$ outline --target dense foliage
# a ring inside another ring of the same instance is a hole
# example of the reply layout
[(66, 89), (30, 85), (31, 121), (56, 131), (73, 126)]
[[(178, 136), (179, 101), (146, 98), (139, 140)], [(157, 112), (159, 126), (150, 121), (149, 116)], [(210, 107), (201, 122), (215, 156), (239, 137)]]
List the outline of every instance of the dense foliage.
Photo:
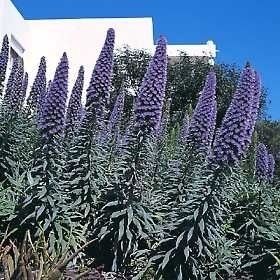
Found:
[(114, 58), (115, 31), (109, 29), (86, 91), (86, 101), (83, 107), (84, 69), (80, 67), (68, 103), (68, 54), (63, 54), (52, 79), (47, 87), (46, 74), (47, 60), (42, 56), (34, 82), (28, 93), (28, 75), (24, 71), (24, 62), (20, 58), (14, 60), (10, 73), (6, 73), (9, 51), (8, 36), (4, 37), (0, 57), (0, 90), (1, 96), (0, 119), (0, 271), (6, 279), (113, 279), (212, 280), (216, 279), (277, 280), (280, 274), (280, 243), (279, 136), (268, 137), (279, 129), (279, 124), (261, 120), (264, 111), (265, 92), (261, 87), (259, 75), (248, 62), (241, 72), (227, 65), (210, 66), (203, 60), (189, 58), (185, 54), (168, 61), (166, 38), (160, 37), (154, 54), (151, 58), (145, 51), (120, 50)]

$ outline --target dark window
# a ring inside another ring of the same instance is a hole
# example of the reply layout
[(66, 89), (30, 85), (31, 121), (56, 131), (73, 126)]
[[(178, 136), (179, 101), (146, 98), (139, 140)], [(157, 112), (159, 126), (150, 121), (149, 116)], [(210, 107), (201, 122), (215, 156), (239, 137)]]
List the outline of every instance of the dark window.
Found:
[(10, 50), (10, 68), (12, 68), (13, 63), (15, 59), (20, 57), (16, 51), (11, 47)]

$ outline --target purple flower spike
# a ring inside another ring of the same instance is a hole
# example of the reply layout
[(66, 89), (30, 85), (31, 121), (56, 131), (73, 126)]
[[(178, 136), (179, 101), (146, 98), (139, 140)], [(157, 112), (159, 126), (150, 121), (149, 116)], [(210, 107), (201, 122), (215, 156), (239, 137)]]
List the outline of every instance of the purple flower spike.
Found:
[(115, 34), (114, 29), (110, 28), (107, 32), (106, 39), (98, 59), (95, 65), (87, 92), (86, 105), (86, 117), (88, 121), (92, 120), (96, 121), (98, 117), (100, 117), (105, 114), (105, 109), (108, 101), (109, 91), (111, 83), (112, 76), (113, 58), (113, 54), (115, 39)]
[(246, 139), (245, 137), (246, 145), (246, 149), (248, 149), (249, 145), (250, 145), (252, 136), (255, 128), (256, 122), (258, 118), (259, 109), (261, 93), (261, 84), (259, 76), (256, 71), (255, 73), (254, 71), (254, 80), (252, 92), (252, 98), (251, 111), (251, 115), (249, 119), (248, 127), (247, 131), (248, 135)]
[(12, 95), (15, 83), (14, 81), (17, 74), (18, 67), (20, 62), (20, 60), (19, 58), (15, 58), (13, 61), (11, 72), (10, 72), (6, 87), (6, 89), (4, 99), (4, 103), (7, 107), (10, 101), (11, 95)]
[(261, 143), (260, 143), (257, 148), (256, 157), (256, 175), (259, 180), (261, 180), (266, 181), (268, 173), (268, 161), (269, 161), (267, 149), (265, 145)]
[(108, 126), (108, 132), (115, 132), (118, 130), (120, 123), (123, 111), (124, 105), (124, 100), (125, 96), (123, 92), (117, 96), (117, 97), (111, 114), (109, 119)]
[(50, 90), (51, 86), (51, 81), (49, 81), (48, 86), (45, 90), (41, 91), (39, 96), (38, 101), (36, 113), (37, 123), (39, 127), (42, 120), (42, 118), (43, 112), (42, 114), (44, 107), (44, 102), (46, 98), (47, 94)]
[(81, 124), (86, 114), (86, 110), (85, 107), (81, 106), (80, 113), (79, 112), (80, 118), (80, 124)]
[(192, 116), (188, 130), (188, 133), (186, 137), (186, 143), (191, 147), (198, 151), (203, 152), (208, 151), (210, 143), (212, 140), (213, 132), (215, 128), (217, 111), (216, 104), (216, 93), (215, 95), (216, 87), (216, 78), (215, 74), (212, 70), (207, 76), (205, 84), (195, 109)]
[(251, 128), (251, 117), (252, 99), (255, 82), (255, 73), (249, 65), (246, 66), (242, 73), (236, 90), (231, 103), (226, 113), (213, 144), (212, 157), (211, 155), (213, 161), (221, 165), (226, 164), (237, 164), (245, 153), (249, 142), (250, 142), (250, 136), (248, 132)]
[(16, 112), (19, 110), (24, 100), (23, 91), (24, 73), (24, 69), (23, 60), (20, 60), (18, 64), (18, 66), (14, 79), (13, 83), (14, 83), (12, 91), (9, 99), (8, 106), (9, 107), (11, 111)]
[(164, 101), (166, 84), (167, 76), (167, 67), (166, 40), (164, 37), (160, 37), (156, 49), (155, 53), (148, 67), (136, 98), (135, 109), (134, 114), (135, 122), (135, 126), (143, 130), (147, 129), (149, 131), (157, 131), (159, 127), (162, 113), (163, 101)]
[(22, 105), (25, 99), (27, 91), (28, 83), (28, 74), (26, 71), (25, 73), (22, 85), (22, 94), (21, 105)]
[(5, 80), (5, 77), (7, 68), (9, 53), (9, 42), (8, 37), (6, 34), (3, 39), (2, 46), (0, 54), (0, 95), (2, 95), (2, 90), (3, 84)]
[(81, 108), (82, 104), (81, 99), (83, 90), (84, 82), (84, 68), (82, 65), (79, 70), (77, 78), (75, 82), (69, 102), (66, 117), (66, 133), (70, 132), (71, 131), (73, 132), (79, 125), (81, 118)]
[(40, 96), (40, 95), (45, 93), (46, 89), (46, 61), (45, 57), (42, 57), (40, 61), (39, 67), (33, 84), (28, 98), (27, 101), (27, 103), (30, 109), (34, 110), (38, 109), (37, 107), (39, 102)]
[(268, 157), (268, 167), (267, 178), (270, 183), (274, 182), (273, 181), (274, 176), (275, 164), (275, 160), (273, 155), (271, 154), (269, 154)]
[(49, 80), (48, 83), (46, 90), (46, 93), (49, 92), (49, 91), (51, 87), (52, 80)]
[(39, 124), (42, 134), (46, 139), (50, 139), (53, 135), (58, 135), (64, 130), (65, 111), (67, 95), (68, 87), (68, 59), (66, 53), (64, 53), (56, 69), (56, 71), (48, 93), (43, 102), (43, 109), (41, 113), (40, 120), (40, 124)]

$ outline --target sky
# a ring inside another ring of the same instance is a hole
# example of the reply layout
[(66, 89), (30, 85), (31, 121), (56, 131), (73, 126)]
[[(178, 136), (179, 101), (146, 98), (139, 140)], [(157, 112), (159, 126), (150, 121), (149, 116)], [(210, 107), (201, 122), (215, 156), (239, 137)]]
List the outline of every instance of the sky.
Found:
[(195, 44), (204, 43), (208, 40), (213, 40), (219, 50), (216, 62), (233, 63), (243, 67), (248, 60), (260, 74), (264, 85), (268, 90), (268, 98), (270, 102), (268, 106), (268, 114), (272, 119), (280, 120), (280, 18), (279, 14), (280, 6), (280, 0), (204, 0), (12, 0), (25, 19), (62, 18), (105, 17), (152, 17), (154, 25), (154, 41), (161, 35), (166, 36), (169, 44)]

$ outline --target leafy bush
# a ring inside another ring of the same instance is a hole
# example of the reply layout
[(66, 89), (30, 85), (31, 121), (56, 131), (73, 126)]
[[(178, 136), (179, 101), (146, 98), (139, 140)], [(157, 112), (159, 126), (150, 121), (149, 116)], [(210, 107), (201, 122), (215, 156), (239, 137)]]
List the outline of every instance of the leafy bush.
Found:
[(28, 97), (25, 98), (28, 79), (22, 59), (15, 59), (9, 77), (5, 81), (9, 46), (8, 36), (4, 38), (0, 56), (0, 233), (1, 237), (0, 250), (1, 267), (6, 279), (96, 279), (161, 279), (165, 280), (240, 279), (279, 279), (280, 239), (279, 150), (276, 134), (279, 123), (261, 120), (265, 107), (265, 90), (261, 88), (258, 73), (247, 63), (243, 70), (224, 64), (211, 67), (203, 60), (189, 58), (186, 54), (168, 60), (166, 52), (167, 43), (164, 37), (159, 38), (155, 53), (152, 57), (142, 50), (135, 51), (128, 48), (114, 52), (115, 32), (109, 28), (102, 50), (94, 68), (83, 107), (84, 70), (81, 66), (68, 103), (68, 57), (63, 54), (51, 82), (46, 86), (46, 59), (42, 56), (37, 74)]

